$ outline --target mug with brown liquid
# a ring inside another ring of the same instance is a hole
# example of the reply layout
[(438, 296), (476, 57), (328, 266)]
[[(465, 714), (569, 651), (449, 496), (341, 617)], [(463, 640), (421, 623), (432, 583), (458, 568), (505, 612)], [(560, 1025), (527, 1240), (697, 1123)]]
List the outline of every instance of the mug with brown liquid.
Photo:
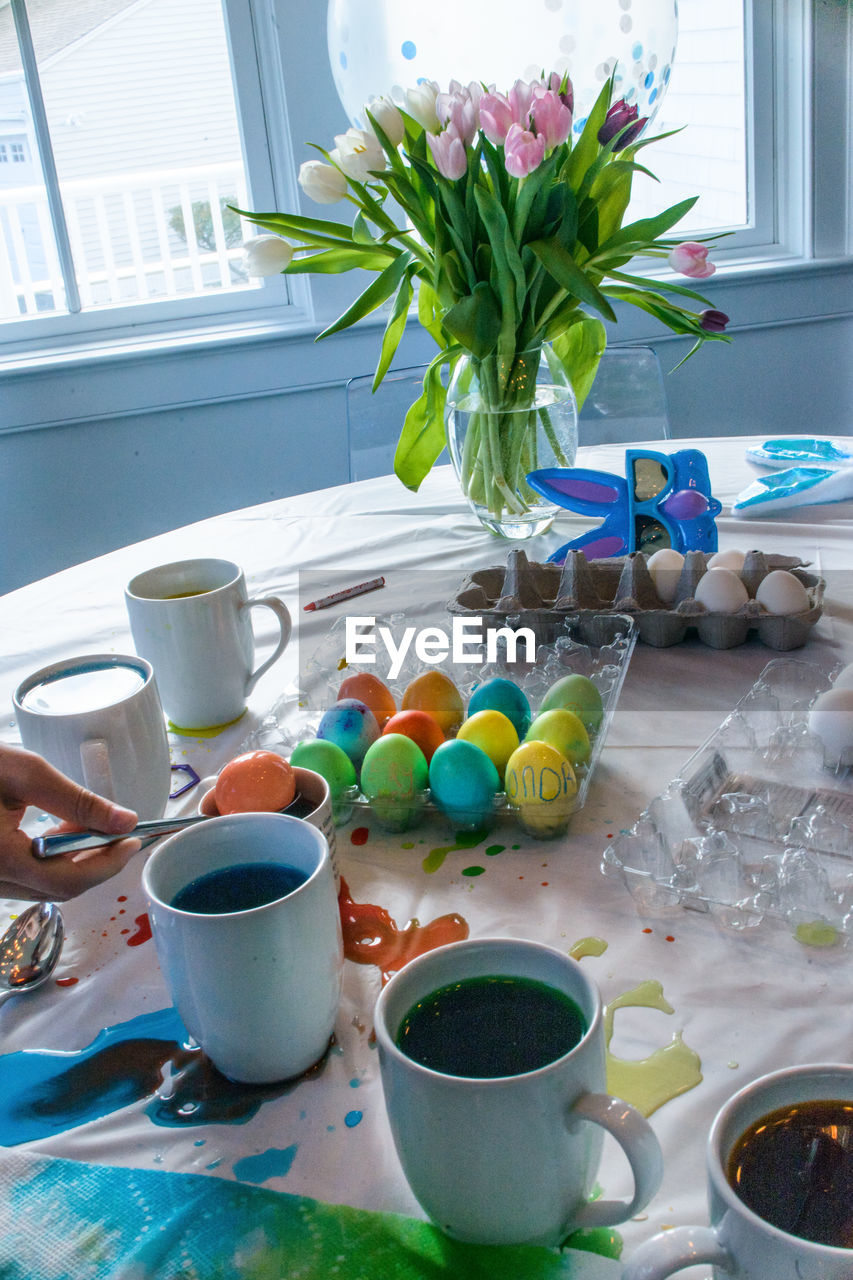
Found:
[(623, 1272), (623, 1280), (659, 1280), (700, 1263), (713, 1263), (715, 1277), (736, 1277), (740, 1280), (850, 1280), (853, 1270), (853, 1066), (829, 1064), (788, 1068), (763, 1077), (736, 1094), (720, 1111), (712, 1126), (707, 1151), (711, 1227), (681, 1227), (659, 1234), (638, 1249)]

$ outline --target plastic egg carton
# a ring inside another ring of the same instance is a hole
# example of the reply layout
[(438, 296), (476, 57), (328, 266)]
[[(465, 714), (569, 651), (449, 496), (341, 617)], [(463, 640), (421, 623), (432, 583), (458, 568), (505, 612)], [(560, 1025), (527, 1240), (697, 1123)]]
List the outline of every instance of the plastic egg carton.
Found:
[[(461, 666), (449, 659), (426, 665), (409, 652), (396, 679), (389, 679), (379, 664), (345, 663), (345, 618), (338, 619), (307, 664), (303, 688), (296, 694), (286, 694), (277, 701), (259, 726), (242, 745), (241, 750), (272, 749), (289, 756), (298, 742), (315, 736), (322, 714), (336, 701), (342, 680), (363, 670), (385, 681), (399, 707), (404, 688), (417, 676), (430, 669), (442, 670), (457, 686), (466, 706), (474, 687), (496, 676), (511, 679), (526, 693), (534, 717), (545, 694), (557, 680), (571, 673), (583, 674), (594, 683), (602, 697), (603, 717), (599, 730), (590, 734), (591, 751), (588, 763), (576, 769), (578, 788), (569, 808), (572, 814), (583, 807), (595, 768), (607, 736), (637, 636), (634, 620), (625, 614), (588, 612), (563, 618), (551, 643), (538, 645), (534, 662), (512, 661), (502, 645), (494, 662), (486, 660), (485, 648), (478, 655), (475, 643), (466, 647), (478, 660)], [(428, 789), (398, 809), (384, 801), (380, 808), (371, 805), (359, 790), (353, 789), (334, 807), (336, 825), (372, 815), (380, 826), (389, 831), (403, 831), (428, 818), (457, 831), (483, 827), (481, 818), (452, 823), (431, 801)], [(411, 620), (402, 615), (376, 618), (376, 627), (390, 627), (396, 643)], [(495, 798), (490, 826), (503, 817), (517, 820), (502, 791)], [(500, 625), (513, 628), (524, 624), (509, 616)]]
[[(472, 572), (447, 607), (452, 614), (482, 617), (485, 625), (499, 625), (509, 613), (520, 618), (546, 641), (567, 613), (616, 611), (636, 618), (639, 640), (656, 647), (670, 647), (694, 633), (706, 645), (722, 650), (743, 644), (753, 631), (766, 646), (781, 652), (804, 646), (822, 611), (825, 581), (805, 570), (803, 560), (754, 550), (747, 553), (740, 575), (750, 599), (733, 614), (710, 612), (695, 599), (695, 590), (711, 555), (695, 550), (686, 553), (672, 604), (667, 606), (658, 595), (644, 554), (639, 552), (623, 557), (588, 561), (581, 551), (569, 551), (564, 566), (529, 562), (523, 550), (510, 551), (506, 565)], [(785, 616), (769, 614), (754, 598), (761, 581), (774, 569), (788, 569), (804, 585), (811, 605), (805, 612)]]
[(768, 920), (783, 920), (801, 942), (825, 946), (853, 933), (853, 770), (826, 763), (823, 744), (808, 731), (809, 710), (817, 697), (831, 686), (832, 673), (807, 662), (777, 659), (769, 663), (749, 692), (628, 831), (617, 837), (603, 854), (602, 871), (623, 881), (641, 914), (654, 914), (676, 906), (709, 913), (734, 930), (749, 930)]

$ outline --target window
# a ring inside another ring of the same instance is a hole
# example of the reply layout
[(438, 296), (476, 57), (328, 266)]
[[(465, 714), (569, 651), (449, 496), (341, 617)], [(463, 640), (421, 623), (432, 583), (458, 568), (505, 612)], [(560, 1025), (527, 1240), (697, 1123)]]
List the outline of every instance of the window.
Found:
[(229, 206), (251, 204), (222, 0), (90, 0), (85, 5), (78, 0), (14, 0), (0, 7), (0, 124), (16, 117), (23, 138), (4, 142), (0, 158), (5, 166), (0, 182), (0, 320), (75, 314), (101, 324), (119, 308), (160, 301), (185, 302), (184, 311), (200, 310), (199, 299), (259, 291), (242, 267), (243, 225)]

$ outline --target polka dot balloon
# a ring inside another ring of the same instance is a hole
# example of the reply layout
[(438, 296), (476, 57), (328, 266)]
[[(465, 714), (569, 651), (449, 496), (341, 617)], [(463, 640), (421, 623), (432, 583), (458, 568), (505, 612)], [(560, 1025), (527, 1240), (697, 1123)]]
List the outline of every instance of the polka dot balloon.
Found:
[(328, 0), (328, 42), (331, 67), (338, 93), (352, 123), (364, 128), (364, 105), (373, 97), (385, 95), (402, 105), (405, 91), (424, 79), (436, 80), (444, 90), (452, 78), (466, 85), (470, 80), (484, 81), (505, 92), (517, 78), (535, 79), (544, 71), (568, 72), (575, 91), (574, 130), (578, 134), (605, 80), (616, 69), (614, 101), (623, 97), (651, 121), (658, 111), (669, 80), (676, 47), (678, 20), (675, 0), (534, 0), (521, 21), (516, 0), (432, 0), (428, 5), (416, 0)]

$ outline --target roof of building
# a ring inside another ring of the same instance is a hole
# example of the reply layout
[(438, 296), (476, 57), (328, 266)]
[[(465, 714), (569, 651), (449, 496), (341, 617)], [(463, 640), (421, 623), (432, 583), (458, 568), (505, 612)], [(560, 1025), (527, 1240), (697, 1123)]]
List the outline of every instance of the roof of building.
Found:
[[(37, 58), (40, 64), (58, 54), (122, 11), (131, 7), (138, 0), (27, 0), (27, 11)], [(14, 21), (10, 0), (0, 0), (0, 75), (19, 71), (21, 66)]]

